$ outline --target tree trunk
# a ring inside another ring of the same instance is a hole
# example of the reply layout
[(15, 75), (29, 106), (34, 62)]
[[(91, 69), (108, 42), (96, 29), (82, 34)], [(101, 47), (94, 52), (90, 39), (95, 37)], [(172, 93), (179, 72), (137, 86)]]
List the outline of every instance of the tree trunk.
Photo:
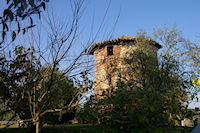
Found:
[(40, 128), (39, 127), (39, 121), (37, 121), (36, 124), (35, 129), (36, 127), (36, 132), (34, 133), (39, 133)]

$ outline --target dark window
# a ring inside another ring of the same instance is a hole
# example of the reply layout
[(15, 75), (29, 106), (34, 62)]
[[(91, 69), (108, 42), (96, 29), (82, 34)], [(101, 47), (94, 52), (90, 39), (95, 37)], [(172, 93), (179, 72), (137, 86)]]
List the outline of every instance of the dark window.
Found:
[(113, 46), (107, 46), (107, 56), (109, 56), (113, 55)]

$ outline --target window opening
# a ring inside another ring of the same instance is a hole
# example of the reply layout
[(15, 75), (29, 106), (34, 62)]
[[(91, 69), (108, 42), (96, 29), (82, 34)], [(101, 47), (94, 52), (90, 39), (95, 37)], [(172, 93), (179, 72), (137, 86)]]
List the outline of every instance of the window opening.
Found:
[(107, 46), (107, 56), (109, 56), (113, 55), (113, 46)]

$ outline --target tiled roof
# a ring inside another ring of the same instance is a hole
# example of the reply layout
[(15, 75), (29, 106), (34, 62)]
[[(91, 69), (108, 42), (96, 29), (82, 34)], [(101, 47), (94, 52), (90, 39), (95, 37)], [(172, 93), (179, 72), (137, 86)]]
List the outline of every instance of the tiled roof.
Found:
[[(94, 42), (88, 51), (88, 54), (93, 54), (96, 49), (102, 47), (103, 47), (109, 44), (113, 44), (114, 45), (118, 43), (116, 42), (125, 41), (133, 41), (138, 37), (135, 36), (123, 35), (114, 39), (103, 41), (95, 43)], [(155, 46), (159, 48), (163, 47), (159, 44), (157, 42)]]

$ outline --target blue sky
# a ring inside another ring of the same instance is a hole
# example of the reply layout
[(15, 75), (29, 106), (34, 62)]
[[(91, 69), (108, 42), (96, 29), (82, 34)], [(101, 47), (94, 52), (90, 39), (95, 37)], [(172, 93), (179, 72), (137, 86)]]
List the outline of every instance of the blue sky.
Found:
[[(149, 33), (152, 33), (152, 29), (158, 26), (162, 26), (166, 24), (170, 25), (177, 24), (179, 30), (183, 30), (183, 33), (186, 38), (194, 40), (197, 38), (195, 38), (200, 32), (200, 7), (199, 9), (200, 1), (198, 0), (111, 0), (110, 6), (108, 12), (105, 23), (105, 29), (109, 29), (113, 26), (117, 16), (120, 11), (120, 16), (113, 37), (119, 36), (123, 34), (134, 35), (138, 29), (143, 29)], [(97, 28), (105, 13), (107, 7), (109, 3), (109, 0), (86, 0), (84, 5), (85, 9), (82, 16), (81, 21), (81, 26), (86, 27), (92, 22), (92, 18), (94, 15), (94, 29)], [(59, 0), (55, 1), (51, 0), (50, 4), (53, 6), (54, 10), (60, 15), (65, 16), (69, 10), (66, 0)], [(86, 32), (84, 28), (83, 32)]]

